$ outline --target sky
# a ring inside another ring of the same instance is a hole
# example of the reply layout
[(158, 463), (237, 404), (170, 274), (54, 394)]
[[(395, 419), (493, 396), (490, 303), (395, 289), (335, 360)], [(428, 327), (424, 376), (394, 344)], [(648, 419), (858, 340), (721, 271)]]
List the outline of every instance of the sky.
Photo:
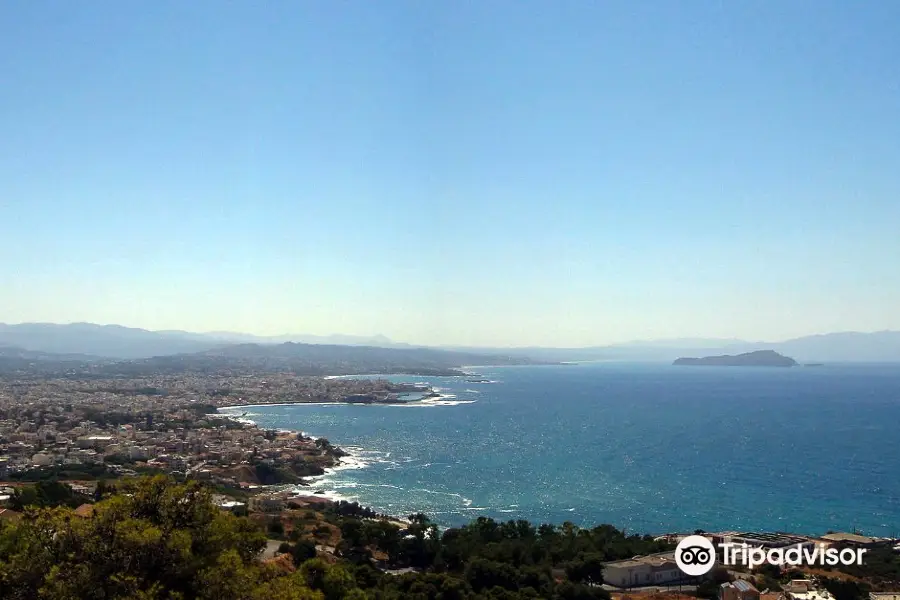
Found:
[(167, 1), (142, 2), (30, 0), (0, 4), (0, 322), (97, 322), (155, 329), (226, 330), (262, 334), (384, 334), (395, 340), (426, 344), (578, 346), (681, 336), (778, 340), (827, 331), (900, 329), (900, 2), (767, 1), (631, 2), (460, 0), (451, 2)]

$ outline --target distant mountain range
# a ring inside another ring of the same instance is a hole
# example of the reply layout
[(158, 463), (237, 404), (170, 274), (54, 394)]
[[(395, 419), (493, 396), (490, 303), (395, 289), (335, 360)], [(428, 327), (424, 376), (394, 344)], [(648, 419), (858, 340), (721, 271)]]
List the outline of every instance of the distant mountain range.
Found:
[(88, 376), (144, 376), (154, 374), (229, 372), (235, 374), (267, 372), (288, 372), (303, 375), (390, 374), (453, 375), (462, 373), (457, 369), (464, 365), (503, 365), (534, 364), (528, 357), (503, 353), (463, 352), (431, 348), (402, 347), (388, 348), (374, 346), (296, 343), (229, 343), (219, 334), (200, 334), (173, 331), (155, 332), (118, 326), (106, 326), (81, 323), (72, 325), (34, 324), (0, 326), (0, 372), (22, 374), (68, 373)]
[(337, 334), (322, 336), (303, 334), (268, 336), (260, 336), (235, 332), (219, 331), (200, 334), (193, 334), (188, 332), (170, 331), (168, 333), (179, 334), (191, 336), (198, 340), (205, 341), (214, 340), (224, 343), (234, 344), (239, 343), (268, 344), (297, 343), (331, 345), (360, 346), (366, 346), (390, 348), (414, 348), (410, 344), (394, 342), (384, 335), (364, 336), (343, 335)]
[(231, 332), (219, 332), (199, 333), (176, 330), (153, 331), (116, 325), (100, 325), (89, 323), (58, 324), (50, 323), (28, 323), (11, 325), (0, 323), (0, 346), (16, 347), (28, 350), (61, 354), (85, 354), (101, 357), (121, 359), (134, 359), (177, 354), (201, 352), (234, 344), (280, 344), (288, 342), (298, 343), (399, 348), (415, 348), (408, 344), (396, 344), (384, 336), (360, 336), (338, 335), (325, 336), (305, 335), (260, 336)]
[[(450, 356), (460, 364), (482, 364), (490, 358), (499, 364), (534, 361), (549, 362), (611, 360), (660, 361), (670, 362), (679, 357), (745, 353), (760, 350), (772, 350), (804, 362), (900, 362), (900, 331), (886, 331), (870, 333), (848, 332), (812, 335), (779, 342), (751, 342), (734, 339), (689, 338), (641, 341), (594, 347), (566, 348), (522, 347), (514, 348), (492, 347), (452, 347), (430, 348), (395, 342), (382, 335), (370, 336), (333, 335), (329, 336), (304, 335), (260, 336), (231, 332), (196, 333), (183, 331), (153, 331), (116, 325), (28, 323), (14, 325), (0, 324), (0, 347), (12, 347), (22, 351), (66, 355), (61, 359), (72, 360), (79, 354), (91, 359), (144, 359), (163, 356), (219, 352), (226, 356), (236, 348), (258, 346), (260, 355), (270, 352), (267, 348), (289, 343), (299, 346), (314, 345), (324, 354), (329, 352), (352, 356), (351, 347), (390, 349), (412, 352), (423, 361)], [(324, 347), (336, 349), (325, 352)]]
[[(765, 350), (771, 350), (803, 362), (900, 362), (900, 331), (882, 331), (873, 333), (851, 332), (832, 333), (806, 336), (779, 342), (754, 342), (732, 339), (689, 338), (669, 340), (653, 340), (592, 347), (568, 348), (549, 348), (537, 347), (503, 348), (503, 352), (512, 355), (520, 355), (543, 361), (594, 361), (603, 360), (672, 362), (679, 357), (736, 354)], [(483, 352), (497, 352), (500, 348), (477, 348)], [(471, 351), (476, 349), (469, 347), (457, 347), (453, 349)]]
[(378, 347), (296, 343), (288, 342), (281, 344), (241, 344), (222, 347), (198, 353), (169, 355), (126, 361), (112, 362), (96, 370), (101, 374), (135, 376), (152, 373), (219, 372), (225, 370), (235, 373), (266, 372), (289, 372), (300, 375), (390, 374), (397, 373), (432, 376), (463, 374), (459, 367), (466, 365), (511, 365), (534, 364), (532, 360), (525, 357), (490, 354), (480, 354), (424, 348), (382, 348)]
[(99, 357), (123, 359), (143, 358), (152, 356), (205, 351), (225, 343), (220, 340), (186, 332), (162, 331), (152, 331), (115, 325), (100, 325), (88, 323), (58, 324), (44, 323), (27, 323), (15, 325), (0, 324), (0, 346), (10, 346), (28, 350), (59, 354), (85, 354)]

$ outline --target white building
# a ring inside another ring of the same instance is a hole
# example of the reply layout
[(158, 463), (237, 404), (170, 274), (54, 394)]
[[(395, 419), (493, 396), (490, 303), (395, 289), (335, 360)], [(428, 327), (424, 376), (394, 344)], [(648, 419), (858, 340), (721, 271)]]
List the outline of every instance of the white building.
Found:
[(656, 554), (636, 557), (629, 559), (604, 563), (603, 576), (605, 583), (621, 588), (672, 584), (687, 579), (676, 564), (673, 551)]
[(785, 591), (787, 596), (790, 600), (835, 600), (833, 596), (826, 590), (816, 588), (812, 580), (792, 580), (787, 586)]
[(45, 453), (37, 453), (32, 456), (31, 461), (35, 466), (48, 466), (53, 464), (54, 460), (53, 455)]

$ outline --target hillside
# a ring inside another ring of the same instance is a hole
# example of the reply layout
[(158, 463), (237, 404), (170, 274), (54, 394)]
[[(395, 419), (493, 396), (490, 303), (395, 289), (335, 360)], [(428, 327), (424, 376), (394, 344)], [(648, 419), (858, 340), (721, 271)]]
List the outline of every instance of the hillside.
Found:
[(56, 324), (52, 323), (27, 323), (11, 325), (0, 323), (0, 346), (12, 346), (31, 351), (56, 354), (82, 354), (115, 359), (131, 359), (170, 354), (199, 352), (223, 345), (223, 341), (184, 332), (158, 332), (115, 325), (100, 325), (89, 323)]
[(453, 347), (454, 350), (489, 352), (493, 353), (500, 352), (515, 356), (527, 356), (532, 359), (555, 362), (566, 361), (598, 361), (602, 360), (670, 362), (678, 358), (687, 356), (732, 355), (768, 349), (792, 357), (802, 362), (900, 362), (900, 331), (882, 331), (878, 332), (843, 332), (820, 334), (800, 337), (778, 342), (759, 342), (689, 338), (670, 340), (651, 340), (601, 346), (566, 348), (531, 347), (495, 348)]
[[(900, 362), (900, 331), (824, 333), (775, 342), (757, 342), (732, 339), (702, 338), (659, 339), (590, 347), (476, 347), (454, 346), (429, 348), (392, 341), (383, 335), (365, 336), (339, 335), (320, 336), (300, 334), (292, 335), (262, 336), (224, 331), (203, 333), (174, 330), (154, 331), (117, 325), (30, 323), (10, 325), (0, 323), (0, 346), (10, 346), (29, 351), (53, 354), (82, 355), (122, 360), (132, 360), (174, 355), (203, 353), (231, 346), (259, 346), (276, 347), (285, 343), (345, 348), (350, 347), (391, 349), (425, 353), (415, 359), (429, 361), (428, 352), (449, 352), (457, 354), (461, 364), (483, 363), (485, 355), (505, 358), (496, 364), (508, 364), (515, 359), (548, 362), (605, 360), (670, 362), (679, 357), (736, 354), (768, 349), (793, 357), (802, 362)], [(464, 359), (465, 354), (476, 356), (474, 360)]]
[(196, 353), (228, 345), (245, 344), (279, 345), (288, 342), (311, 344), (348, 346), (364, 346), (414, 349), (410, 344), (396, 343), (382, 335), (368, 336), (335, 335), (321, 336), (301, 334), (272, 336), (265, 336), (223, 331), (200, 333), (178, 330), (155, 331), (118, 325), (102, 325), (90, 323), (36, 323), (8, 324), (0, 323), (0, 347), (6, 346), (15, 347), (30, 351), (57, 354), (82, 354), (113, 359), (128, 360), (170, 355)]
[(227, 370), (239, 372), (251, 371), (291, 372), (301, 375), (379, 374), (399, 373), (429, 375), (455, 375), (461, 372), (457, 369), (466, 364), (497, 365), (534, 364), (532, 360), (525, 357), (456, 352), (423, 348), (404, 349), (357, 346), (302, 344), (289, 342), (277, 345), (239, 344), (198, 353), (156, 357), (107, 365), (102, 368), (102, 373), (132, 375), (148, 372), (205, 372)]
[(129, 360), (113, 360), (84, 355), (58, 354), (25, 350), (21, 348), (0, 348), (0, 374), (15, 375), (65, 375), (95, 377), (121, 376), (132, 377), (160, 374), (205, 373), (224, 373), (241, 374), (272, 372), (285, 372), (300, 375), (335, 375), (404, 373), (432, 376), (461, 374), (460, 366), (473, 364), (490, 365), (535, 364), (529, 358), (512, 356), (456, 352), (423, 348), (404, 348), (400, 349), (360, 346), (300, 344), (289, 343), (276, 345), (242, 344), (222, 347), (201, 352), (159, 356)]

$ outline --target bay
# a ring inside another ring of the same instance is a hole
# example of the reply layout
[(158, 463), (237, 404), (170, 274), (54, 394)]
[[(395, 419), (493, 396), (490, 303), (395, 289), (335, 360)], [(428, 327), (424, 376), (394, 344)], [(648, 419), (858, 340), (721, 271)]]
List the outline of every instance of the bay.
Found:
[(400, 516), (422, 511), (443, 526), (459, 525), (480, 516), (589, 526), (607, 522), (630, 531), (649, 532), (738, 529), (822, 533), (828, 530), (856, 530), (875, 535), (900, 534), (900, 449), (897, 444), (900, 419), (900, 365), (828, 365), (817, 368), (676, 367), (662, 364), (593, 363), (578, 365), (472, 368), (493, 383), (472, 383), (463, 378), (390, 377), (396, 381), (430, 382), (450, 397), (405, 405), (302, 405), (231, 408), (222, 412), (246, 415), (263, 427), (297, 430), (326, 438), (351, 452), (349, 463), (313, 483), (333, 497), (356, 500), (381, 512)]

